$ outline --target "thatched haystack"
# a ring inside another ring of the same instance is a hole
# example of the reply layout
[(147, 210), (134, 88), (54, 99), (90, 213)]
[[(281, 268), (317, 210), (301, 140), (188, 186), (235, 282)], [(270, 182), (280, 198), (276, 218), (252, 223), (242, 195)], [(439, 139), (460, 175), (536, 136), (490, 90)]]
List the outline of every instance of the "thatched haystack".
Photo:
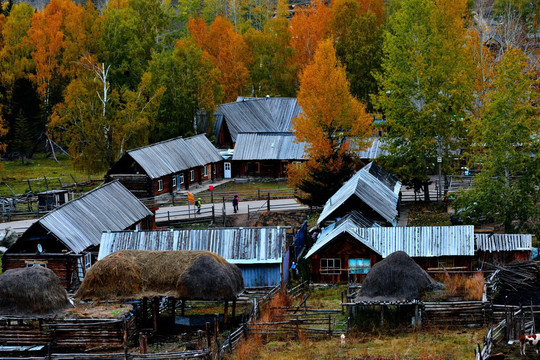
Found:
[(234, 299), (244, 288), (241, 270), (235, 265), (228, 262), (217, 254), (207, 251), (161, 251), (123, 250), (109, 255), (93, 265), (86, 275), (76, 295), (79, 299), (98, 299), (103, 300), (126, 299), (160, 296), (169, 296), (179, 298), (207, 300), (224, 299)]
[(357, 302), (408, 301), (419, 299), (424, 291), (429, 291), (437, 289), (441, 289), (443, 285), (435, 281), (411, 258), (404, 251), (398, 251), (391, 254), (380, 262), (374, 265), (367, 275), (355, 300)]
[(0, 275), (0, 315), (28, 316), (43, 315), (52, 315), (60, 312), (72, 306), (67, 296), (67, 292), (62, 285), (59, 279), (52, 270), (39, 266), (8, 270)]

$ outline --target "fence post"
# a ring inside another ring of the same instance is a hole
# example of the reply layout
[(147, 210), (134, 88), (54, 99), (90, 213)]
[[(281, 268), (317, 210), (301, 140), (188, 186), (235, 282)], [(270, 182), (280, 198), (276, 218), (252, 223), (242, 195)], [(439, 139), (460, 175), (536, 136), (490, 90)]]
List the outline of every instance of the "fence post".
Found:
[(267, 211), (270, 212), (270, 193), (268, 193), (267, 200)]
[(205, 325), (206, 329), (207, 345), (207, 349), (211, 350), (211, 340), (210, 327), (210, 323), (208, 322), (207, 321)]
[(260, 188), (258, 188), (257, 191), (257, 199), (260, 200)]
[(331, 314), (328, 314), (328, 334), (331, 338), (332, 334), (331, 318)]
[(46, 191), (50, 190), (49, 189), (48, 186), (48, 182), (46, 176), (44, 176), (45, 183), (46, 187)]
[(216, 349), (216, 359), (220, 359), (221, 357), (220, 345), (219, 340), (219, 315), (215, 313), (214, 328), (215, 337)]
[(212, 204), (212, 209), (211, 207), (212, 211), (212, 222), (216, 223), (215, 222), (215, 211), (214, 204)]
[(169, 226), (170, 224), (170, 213), (171, 212), (167, 211), (167, 215)]

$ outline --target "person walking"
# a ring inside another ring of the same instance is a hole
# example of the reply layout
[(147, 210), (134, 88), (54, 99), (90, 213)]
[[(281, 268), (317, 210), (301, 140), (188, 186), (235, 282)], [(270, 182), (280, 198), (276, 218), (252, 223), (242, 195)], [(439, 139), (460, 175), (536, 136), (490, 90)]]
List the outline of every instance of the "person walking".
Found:
[(234, 195), (234, 197), (232, 201), (234, 213), (237, 213), (238, 209), (239, 198), (238, 195)]
[(195, 201), (195, 205), (197, 208), (197, 214), (201, 214), (200, 213), (202, 203), (201, 202), (201, 198), (198, 198), (196, 202)]

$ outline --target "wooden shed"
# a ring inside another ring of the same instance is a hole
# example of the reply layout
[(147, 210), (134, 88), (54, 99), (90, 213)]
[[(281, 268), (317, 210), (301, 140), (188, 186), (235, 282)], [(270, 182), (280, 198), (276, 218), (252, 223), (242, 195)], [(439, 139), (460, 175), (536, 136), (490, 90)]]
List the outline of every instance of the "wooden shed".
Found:
[(233, 173), (239, 177), (287, 177), (287, 167), (291, 164), (296, 163), (300, 163), (306, 160), (305, 148), (306, 144), (297, 142), (295, 136), (289, 132), (284, 132), (276, 133), (273, 132), (269, 133), (238, 133), (236, 145), (232, 159), (233, 167)]
[(140, 198), (152, 197), (169, 194), (175, 191), (186, 190), (191, 186), (208, 182), (223, 178), (223, 158), (205, 135), (201, 134), (185, 139), (180, 137), (128, 151), (111, 167), (105, 176), (106, 181), (118, 180), (135, 195)]
[(51, 269), (60, 279), (66, 288), (71, 289), (78, 285), (96, 258), (102, 232), (107, 230), (144, 229), (152, 228), (154, 214), (132, 194), (118, 180), (99, 187), (74, 200), (69, 202), (50, 212), (31, 225), (11, 247), (7, 250), (2, 259), (2, 270), (6, 270), (24, 267), (41, 266)]
[(475, 233), (475, 242), (477, 255), (482, 261), (501, 264), (507, 264), (516, 261), (527, 261), (531, 260), (532, 240), (532, 234), (505, 234), (483, 233)]
[(101, 259), (112, 253), (122, 250), (150, 250), (154, 251), (173, 250), (205, 250), (218, 254), (230, 263), (235, 264), (241, 269), (245, 287), (257, 287), (276, 286), (282, 282), (287, 283), (289, 278), (288, 270), (290, 265), (289, 252), (286, 239), (286, 227), (247, 227), (245, 228), (222, 228), (200, 229), (139, 231), (116, 231), (103, 233), (98, 259)]

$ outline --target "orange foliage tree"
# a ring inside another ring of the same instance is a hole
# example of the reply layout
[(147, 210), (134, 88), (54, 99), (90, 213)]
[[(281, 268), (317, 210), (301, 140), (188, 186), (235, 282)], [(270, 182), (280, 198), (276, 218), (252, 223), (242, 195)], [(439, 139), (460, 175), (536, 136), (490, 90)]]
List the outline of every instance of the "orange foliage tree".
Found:
[(208, 28), (202, 19), (191, 19), (188, 24), (188, 29), (190, 34), (196, 42), (197, 46), (210, 55), (214, 64), (220, 71), (220, 83), (224, 88), (224, 101), (234, 101), (236, 97), (242, 94), (243, 90), (249, 79), (249, 74), (248, 67), (253, 60), (249, 49), (241, 35), (235, 32), (230, 21), (218, 15)]
[(316, 0), (309, 6), (298, 10), (292, 18), (290, 27), (291, 41), (290, 43), (294, 51), (294, 58), (293, 63), (300, 69), (311, 62), (316, 49), (319, 42), (327, 37), (329, 33), (329, 27), (331, 16), (330, 10), (322, 0)]
[(346, 78), (345, 70), (336, 57), (332, 39), (328, 39), (321, 42), (315, 54), (313, 63), (305, 68), (300, 77), (300, 88), (298, 94), (298, 102), (304, 111), (299, 116), (293, 119), (293, 132), (299, 142), (306, 142), (306, 152), (309, 160), (298, 167), (290, 167), (289, 172), (290, 184), (304, 192), (298, 199), (303, 203), (311, 205), (322, 205), (354, 172), (357, 161), (354, 150), (363, 143), (363, 139), (368, 133), (370, 126), (371, 118), (365, 110), (365, 106), (350, 94), (350, 85)]

